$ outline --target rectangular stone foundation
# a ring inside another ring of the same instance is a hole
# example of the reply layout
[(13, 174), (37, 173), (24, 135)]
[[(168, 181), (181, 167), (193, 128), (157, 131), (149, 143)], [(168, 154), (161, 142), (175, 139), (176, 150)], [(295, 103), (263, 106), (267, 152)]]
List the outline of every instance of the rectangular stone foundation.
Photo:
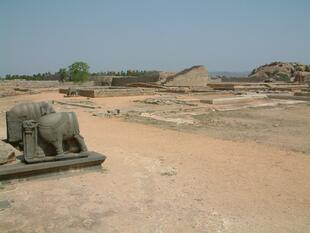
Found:
[[(78, 89), (78, 95), (81, 96), (94, 98), (99, 97), (108, 97), (127, 96), (131, 96), (148, 95), (152, 95), (156, 93), (156, 89), (152, 88), (82, 88)], [(61, 93), (66, 93), (66, 89), (59, 89), (60, 94)]]
[(46, 173), (57, 172), (67, 170), (80, 168), (93, 166), (97, 166), (101, 164), (106, 160), (106, 156), (95, 152), (83, 152), (80, 154), (87, 154), (88, 157), (79, 158), (63, 160), (48, 162), (43, 162), (31, 164), (26, 164), (22, 162), (17, 164), (9, 164), (0, 166), (0, 180), (7, 180), (12, 179), (23, 178), (41, 174)]

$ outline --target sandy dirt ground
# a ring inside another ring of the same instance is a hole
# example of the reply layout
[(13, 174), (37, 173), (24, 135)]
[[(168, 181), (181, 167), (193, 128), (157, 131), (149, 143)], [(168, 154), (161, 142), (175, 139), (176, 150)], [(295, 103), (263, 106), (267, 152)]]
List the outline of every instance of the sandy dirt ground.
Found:
[[(7, 203), (7, 207), (0, 210), (0, 232), (38, 232), (70, 232), (74, 233), (85, 232), (201, 232), (310, 232), (310, 158), (307, 147), (302, 143), (304, 151), (287, 147), (282, 148), (282, 144), (259, 142), (252, 140), (237, 140), (233, 141), (217, 136), (209, 131), (178, 130), (181, 126), (177, 128), (162, 127), (152, 124), (144, 124), (121, 118), (109, 118), (93, 116), (90, 110), (62, 105), (55, 105), (57, 111), (73, 111), (77, 112), (81, 130), (89, 149), (106, 155), (107, 159), (103, 165), (103, 169), (75, 171), (16, 182), (0, 184), (0, 203)], [(42, 94), (0, 98), (0, 136), (5, 137), (4, 112), (18, 102), (28, 100), (42, 100), (63, 99), (62, 95), (55, 93), (40, 93)], [(100, 98), (93, 100), (104, 109), (125, 109), (137, 101), (148, 97), (126, 97)], [(309, 112), (309, 106), (302, 107)]]

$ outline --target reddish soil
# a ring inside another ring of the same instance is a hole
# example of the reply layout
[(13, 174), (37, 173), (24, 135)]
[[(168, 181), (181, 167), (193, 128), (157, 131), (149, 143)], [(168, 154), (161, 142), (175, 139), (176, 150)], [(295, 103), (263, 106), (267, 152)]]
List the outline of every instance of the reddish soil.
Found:
[[(0, 187), (0, 201), (9, 201), (10, 207), (0, 211), (0, 232), (101, 232), (256, 232), (310, 232), (310, 154), (295, 152), (266, 144), (247, 141), (235, 142), (212, 137), (206, 133), (185, 132), (126, 121), (120, 118), (107, 118), (95, 117), (87, 110), (78, 107), (71, 109), (58, 105), (56, 110), (77, 111), (81, 130), (89, 149), (105, 154), (107, 158), (102, 171), (94, 170), (67, 172), (63, 174), (47, 176), (22, 182), (3, 183)], [(4, 117), (3, 113), (17, 102), (24, 100), (41, 100), (62, 99), (62, 95), (55, 93), (9, 97), (0, 99), (1, 117), (0, 131), (5, 133)], [(147, 97), (118, 97), (97, 99), (93, 100), (104, 108), (125, 108), (132, 104), (132, 100), (148, 98)]]

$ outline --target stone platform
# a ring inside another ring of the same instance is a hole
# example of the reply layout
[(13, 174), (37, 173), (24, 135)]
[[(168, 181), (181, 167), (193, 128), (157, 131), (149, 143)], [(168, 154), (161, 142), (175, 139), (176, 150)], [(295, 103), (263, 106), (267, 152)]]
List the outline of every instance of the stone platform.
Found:
[(107, 156), (94, 152), (83, 152), (79, 154), (88, 155), (87, 157), (71, 159), (62, 160), (49, 162), (45, 162), (30, 164), (26, 164), (22, 162), (15, 164), (0, 165), (0, 181), (5, 180), (28, 177), (45, 173), (56, 172), (73, 169), (86, 167), (95, 166), (102, 164), (105, 160)]

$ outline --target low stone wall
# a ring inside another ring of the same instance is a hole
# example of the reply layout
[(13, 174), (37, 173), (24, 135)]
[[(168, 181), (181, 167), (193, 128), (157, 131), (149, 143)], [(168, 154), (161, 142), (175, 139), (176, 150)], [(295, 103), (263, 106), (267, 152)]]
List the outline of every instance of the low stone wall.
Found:
[(112, 81), (115, 76), (92, 76), (91, 75), (90, 80), (93, 81), (95, 86), (110, 86), (112, 85)]
[(91, 80), (94, 81), (95, 85), (98, 86), (126, 86), (129, 84), (141, 82), (146, 83), (155, 83), (159, 81), (161, 77), (161, 73), (159, 72), (149, 72), (145, 74), (140, 76), (95, 76), (91, 77)]
[(78, 92), (80, 97), (81, 96), (94, 98), (95, 96), (95, 90), (87, 89), (80, 89)]
[(159, 79), (159, 77), (153, 76), (149, 75), (151, 76), (144, 76), (126, 77), (121, 77), (113, 78), (111, 86), (125, 86), (132, 83), (144, 82), (145, 83), (154, 83), (158, 81)]
[(262, 90), (266, 89), (276, 91), (292, 91), (301, 90), (307, 87), (307, 85), (306, 84), (286, 83), (240, 83), (236, 82), (236, 83), (229, 82), (225, 83), (226, 82), (223, 82), (219, 83), (211, 83), (207, 84), (207, 86), (212, 88), (215, 90), (229, 90), (240, 91), (245, 90), (243, 91), (250, 90)]
[(156, 91), (155, 89), (145, 88), (133, 88), (131, 89), (98, 89), (94, 90), (94, 97), (104, 97), (123, 96), (132, 96), (147, 95), (151, 95), (156, 93)]
[(48, 88), (67, 87), (71, 86), (78, 87), (85, 87), (94, 86), (95, 84), (95, 82), (93, 81), (89, 81), (81, 83), (68, 82), (50, 81), (46, 81), (18, 80), (1, 80), (0, 78), (0, 86), (7, 87), (11, 87), (16, 88), (20, 87), (21, 88), (34, 88), (32, 89), (41, 88)]
[(265, 82), (263, 81), (267, 79), (266, 77), (221, 77), (223, 83), (224, 82), (241, 82), (248, 83), (246, 82), (250, 83)]
[(36, 81), (18, 80), (1, 80), (0, 78), (0, 86), (13, 87), (33, 88), (44, 88), (59, 87), (61, 84), (57, 81)]

